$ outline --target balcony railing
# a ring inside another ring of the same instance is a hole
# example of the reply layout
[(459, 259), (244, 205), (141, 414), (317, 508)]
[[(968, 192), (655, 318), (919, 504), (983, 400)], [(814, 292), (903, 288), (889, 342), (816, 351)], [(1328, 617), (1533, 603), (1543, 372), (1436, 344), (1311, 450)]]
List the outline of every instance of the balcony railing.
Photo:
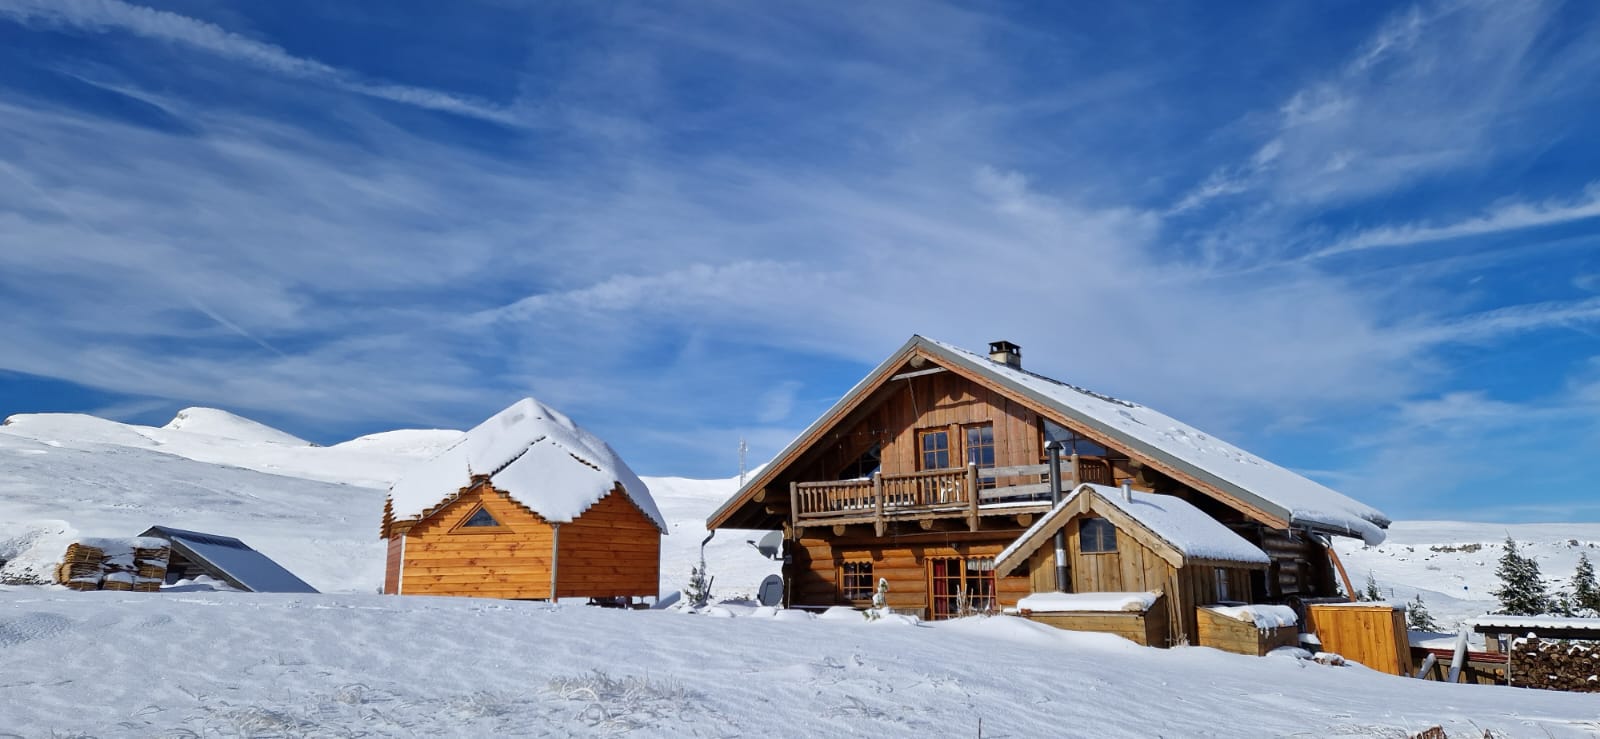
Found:
[[(793, 483), (791, 500), (795, 525), (823, 525), (831, 523), (875, 521), (881, 525), (885, 519), (909, 517), (921, 518), (965, 515), (973, 521), (974, 528), (982, 508), (1002, 505), (1007, 508), (1034, 503), (1047, 507), (1051, 497), (1046, 464), (1010, 467), (978, 468), (974, 466), (907, 473), (879, 474), (867, 479)], [(1110, 484), (1110, 469), (1103, 462), (1084, 460), (1075, 464), (1063, 459), (1064, 474), (1061, 489), (1067, 492), (1080, 481)], [(983, 487), (979, 480), (1014, 480), (1018, 479), (1046, 480), (1044, 482)]]

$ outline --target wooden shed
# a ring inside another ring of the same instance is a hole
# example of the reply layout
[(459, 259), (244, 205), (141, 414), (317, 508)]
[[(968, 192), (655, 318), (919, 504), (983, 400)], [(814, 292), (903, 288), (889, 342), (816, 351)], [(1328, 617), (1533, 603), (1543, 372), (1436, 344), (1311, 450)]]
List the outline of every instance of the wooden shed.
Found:
[(523, 599), (552, 599), (565, 597), (626, 598), (658, 595), (660, 540), (667, 526), (644, 484), (605, 442), (582, 430), (567, 417), (532, 399), (523, 399), (471, 430), (457, 443), (411, 471), (391, 488), (383, 514), (382, 535), (389, 542), (384, 593), (472, 596)]
[(1068, 593), (1146, 593), (1163, 595), (1158, 602), (1165, 608), (1163, 629), (1169, 643), (1196, 643), (1198, 632), (1196, 607), (1221, 602), (1251, 602), (1251, 573), (1267, 568), (1270, 559), (1263, 551), (1186, 501), (1176, 497), (1084, 483), (1073, 490), (996, 557), (995, 569), (1001, 577), (1023, 570), (1030, 579), (1035, 594), (1056, 591), (1056, 560), (1052, 541), (1057, 531), (1064, 533), (1068, 569)]

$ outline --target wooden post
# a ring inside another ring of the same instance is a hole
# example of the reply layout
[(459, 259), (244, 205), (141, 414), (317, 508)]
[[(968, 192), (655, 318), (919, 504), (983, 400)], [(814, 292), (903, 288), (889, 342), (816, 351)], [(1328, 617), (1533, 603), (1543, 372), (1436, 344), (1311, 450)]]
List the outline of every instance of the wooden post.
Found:
[(970, 531), (975, 532), (979, 530), (979, 497), (977, 468), (975, 462), (969, 462), (966, 474), (966, 491), (968, 498), (968, 514)]
[(875, 500), (875, 531), (877, 536), (884, 536), (886, 529), (884, 514), (885, 504), (881, 470), (873, 473), (872, 482), (873, 495)]
[(1075, 489), (1080, 482), (1079, 461), (1079, 455), (1075, 451), (1070, 457), (1070, 465), (1071, 469), (1070, 480), (1071, 482), (1070, 489)]
[(790, 499), (791, 519), (794, 530), (794, 536), (797, 541), (800, 534), (799, 512), (800, 506), (798, 482), (792, 481), (790, 484)]

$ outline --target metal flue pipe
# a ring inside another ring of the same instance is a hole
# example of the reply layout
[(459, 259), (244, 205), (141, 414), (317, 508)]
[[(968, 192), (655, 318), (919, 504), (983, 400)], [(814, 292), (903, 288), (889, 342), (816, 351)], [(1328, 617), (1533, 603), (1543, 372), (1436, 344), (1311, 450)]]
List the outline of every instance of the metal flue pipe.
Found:
[[(1048, 455), (1050, 484), (1053, 506), (1060, 504), (1063, 494), (1061, 488), (1061, 454), (1062, 446), (1059, 441), (1051, 440), (1045, 446)], [(1054, 554), (1056, 566), (1056, 587), (1058, 592), (1068, 592), (1068, 571), (1066, 555), (1065, 532), (1058, 528), (1054, 536)]]

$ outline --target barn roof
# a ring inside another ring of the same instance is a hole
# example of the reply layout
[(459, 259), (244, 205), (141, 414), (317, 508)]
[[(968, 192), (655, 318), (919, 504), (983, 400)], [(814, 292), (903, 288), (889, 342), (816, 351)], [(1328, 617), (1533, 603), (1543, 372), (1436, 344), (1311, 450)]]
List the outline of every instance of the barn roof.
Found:
[(316, 593), (315, 589), (263, 554), (235, 538), (162, 526), (154, 526), (140, 535), (144, 537), (157, 537), (169, 541), (174, 553), (214, 578), (225, 581), (239, 589), (254, 592), (283, 592)]
[(1285, 525), (1299, 526), (1326, 533), (1359, 537), (1372, 544), (1382, 542), (1389, 519), (1378, 510), (1148, 407), (1103, 395), (988, 358), (936, 340), (915, 335), (790, 444), (767, 467), (710, 517), (708, 524), (715, 528), (804, 450), (809, 440), (836, 422), (909, 361), (918, 356), (938, 367), (980, 380), (1051, 418), (1082, 428), (1101, 441), (1193, 480), (1200, 488)]
[(1154, 538), (1152, 542), (1174, 556), (1176, 566), (1191, 562), (1230, 563), (1265, 566), (1270, 562), (1268, 555), (1255, 545), (1190, 503), (1175, 496), (1134, 491), (1124, 501), (1121, 489), (1086, 483), (1078, 486), (996, 557), (996, 569), (1003, 573), (1010, 573), (1077, 514), (1086, 510), (1102, 512), (1122, 529), (1129, 523), (1137, 525)]
[(549, 522), (563, 523), (572, 521), (600, 499), (620, 486), (628, 498), (665, 534), (668, 527), (645, 485), (606, 443), (576, 425), (570, 418), (531, 398), (524, 398), (467, 432), (461, 439), (425, 463), (413, 468), (390, 488), (389, 502), (394, 520), (416, 519), (458, 494), (476, 476), (488, 476), (493, 486)]

